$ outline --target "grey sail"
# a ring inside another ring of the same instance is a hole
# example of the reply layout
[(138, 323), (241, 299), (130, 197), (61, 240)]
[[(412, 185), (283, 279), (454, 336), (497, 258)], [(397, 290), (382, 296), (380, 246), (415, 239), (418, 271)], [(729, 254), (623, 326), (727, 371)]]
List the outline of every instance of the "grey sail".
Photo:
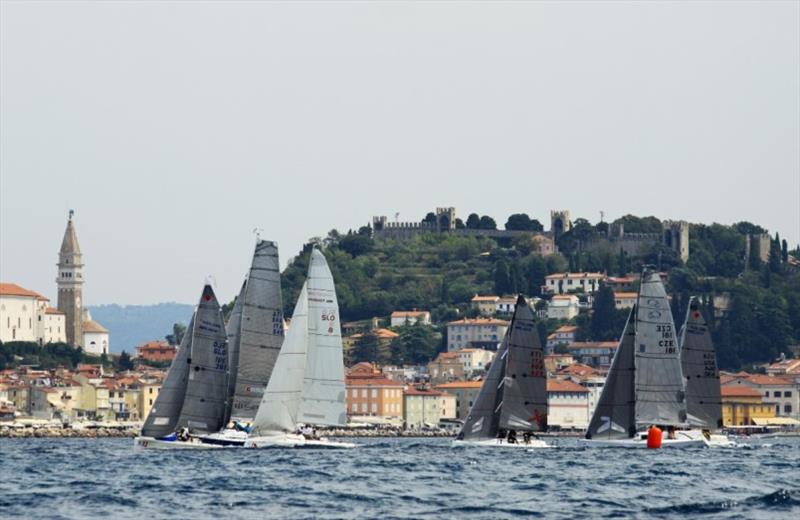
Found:
[(604, 385), (586, 434), (586, 439), (622, 439), (632, 437), (636, 432), (635, 409), (635, 391), (634, 387), (635, 375), (634, 345), (635, 339), (635, 331), (634, 322), (636, 314), (636, 306), (630, 313), (616, 352), (614, 356)]
[(235, 385), (232, 403), (231, 418), (250, 421), (254, 418), (273, 370), (284, 337), (278, 250), (276, 243), (260, 240), (256, 246), (251, 266), (244, 289), (238, 338), (238, 362), (232, 369)]
[(308, 349), (308, 311), (307, 284), (304, 284), (292, 315), (292, 321), (276, 362), (275, 367), (253, 423), (253, 435), (263, 435), (276, 431), (289, 432), (295, 431), (298, 421), (298, 413), (301, 400), (306, 369), (306, 360)]
[(346, 412), (343, 352), (338, 303), (333, 278), (324, 256), (316, 247), (311, 253), (307, 282), (308, 314), (308, 351), (302, 397), (297, 421), (318, 425), (329, 425), (333, 426), (346, 424)]
[(635, 370), (636, 422), (639, 427), (645, 427), (649, 425), (681, 426), (686, 424), (686, 409), (683, 378), (679, 353), (677, 336), (669, 303), (660, 275), (656, 271), (644, 270), (637, 305), (635, 347)]
[(195, 316), (193, 327), (187, 334), (191, 333), (193, 337), (187, 363), (189, 370), (184, 402), (178, 422), (179, 427), (187, 426), (192, 432), (209, 433), (218, 431), (224, 424), (227, 406), (228, 389), (227, 366), (228, 361), (227, 342), (221, 309), (217, 299), (210, 285), (205, 285)]
[(508, 353), (509, 335), (507, 331), (484, 379), (483, 383), (457, 438), (465, 440), (476, 440), (496, 437), (499, 430), (500, 412), (503, 399), (503, 385), (505, 378), (506, 357)]
[(228, 344), (228, 401), (224, 423), (227, 424), (231, 417), (231, 413), (233, 408), (233, 400), (236, 384), (236, 371), (239, 364), (240, 331), (241, 327), (242, 307), (247, 281), (245, 281), (236, 299), (227, 324), (226, 325), (226, 333)]
[(712, 430), (722, 428), (722, 410), (720, 380), (715, 351), (710, 332), (696, 301), (693, 297), (690, 301), (685, 323), (681, 337), (681, 361), (683, 373), (686, 380), (686, 402), (688, 421), (690, 425)]
[(499, 428), (520, 431), (545, 431), (547, 424), (547, 378), (544, 362), (544, 354), (534, 321), (534, 315), (523, 296), (519, 296), (508, 332), (508, 345), (505, 364), (502, 404), (499, 423)]
[(191, 331), (194, 325), (194, 314), (182, 339), (176, 355), (171, 364), (160, 390), (144, 424), (142, 430), (142, 436), (158, 438), (173, 434), (178, 428), (178, 420), (182, 409), (187, 385), (189, 368), (187, 361), (191, 347), (192, 336)]

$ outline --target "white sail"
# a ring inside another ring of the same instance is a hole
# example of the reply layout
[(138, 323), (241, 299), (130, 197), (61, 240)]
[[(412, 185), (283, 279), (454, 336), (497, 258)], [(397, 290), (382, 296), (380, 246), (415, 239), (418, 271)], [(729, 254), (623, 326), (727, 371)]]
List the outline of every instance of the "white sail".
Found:
[[(333, 426), (346, 424), (346, 412), (343, 352), (338, 305), (333, 278), (324, 256), (318, 249), (312, 249), (307, 281), (308, 315), (308, 351), (302, 399), (298, 417), (298, 422)], [(296, 329), (293, 321), (290, 330)]]
[(262, 435), (268, 432), (278, 431), (291, 432), (296, 430), (298, 410), (302, 395), (308, 347), (308, 315), (307, 282), (301, 291), (292, 316), (292, 325), (289, 329), (277, 358), (274, 369), (253, 423), (253, 435)]

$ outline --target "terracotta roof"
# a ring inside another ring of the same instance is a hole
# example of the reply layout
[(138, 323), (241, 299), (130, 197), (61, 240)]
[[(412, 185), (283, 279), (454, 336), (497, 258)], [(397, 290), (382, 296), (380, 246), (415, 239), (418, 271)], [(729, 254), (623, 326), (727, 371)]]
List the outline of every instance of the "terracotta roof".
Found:
[(166, 341), (162, 340), (152, 340), (134, 348), (140, 351), (155, 350), (159, 350), (167, 348), (178, 348), (173, 345), (169, 345)]
[(491, 325), (495, 325), (508, 326), (509, 322), (508, 321), (490, 318), (477, 318), (473, 319), (465, 318), (463, 319), (449, 322), (448, 325), (474, 325), (478, 326)]
[(51, 307), (47, 307), (45, 312), (46, 314), (59, 315), (65, 315), (65, 313), (55, 308)]
[(106, 333), (109, 331), (103, 327), (103, 326), (93, 320), (83, 321), (83, 332)]
[(752, 374), (748, 376), (747, 375), (746, 380), (751, 383), (760, 386), (791, 386), (794, 384), (792, 382), (786, 379), (781, 377), (758, 374)]
[(574, 363), (566, 367), (559, 371), (559, 373), (583, 376), (598, 373), (595, 369), (587, 365), (582, 364), (578, 363)]
[(11, 283), (0, 283), (0, 295), (9, 296), (14, 296), (31, 297), (35, 298), (49, 301), (49, 299), (34, 291), (29, 290), (15, 284)]
[(583, 272), (585, 273), (556, 273), (546, 276), (545, 279), (601, 279), (605, 278), (605, 274), (600, 273)]
[(566, 325), (560, 327), (553, 332), (556, 333), (564, 333), (573, 332), (577, 331), (578, 327), (576, 326), (570, 325)]
[(350, 387), (371, 386), (380, 386), (403, 387), (404, 385), (402, 384), (384, 377), (359, 378), (345, 377), (346, 386)]
[(471, 388), (479, 388), (483, 385), (483, 381), (458, 381), (456, 382), (444, 383), (436, 386), (435, 388), (440, 389), (457, 389), (462, 388), (466, 389)]
[(499, 300), (499, 296), (489, 295), (482, 296), (478, 295), (476, 295), (470, 300), (473, 302), (495, 302)]
[(422, 390), (415, 388), (409, 388), (404, 391), (404, 395), (410, 395), (433, 396), (441, 396), (445, 393), (432, 390)]
[(742, 385), (721, 385), (721, 397), (761, 397), (761, 393), (758, 391), (750, 387)]
[(547, 392), (560, 392), (583, 393), (589, 393), (588, 389), (571, 381), (566, 380), (548, 379), (547, 382)]
[[(385, 328), (377, 328), (369, 331), (374, 334), (381, 339), (393, 339), (399, 337), (399, 334)], [(365, 333), (358, 333), (350, 336), (350, 338), (355, 339), (359, 339), (363, 337)]]
[(636, 299), (638, 295), (636, 292), (614, 292), (614, 298), (617, 299)]
[(567, 345), (566, 348), (571, 349), (590, 349), (594, 348), (601, 349), (614, 349), (618, 347), (618, 343), (614, 341), (604, 341), (600, 342), (573, 342)]
[(418, 317), (427, 315), (430, 313), (427, 311), (395, 311), (391, 313), (391, 318), (408, 317)]
[(578, 300), (577, 296), (570, 294), (561, 294), (557, 295), (553, 295), (552, 300)]
[(458, 357), (458, 351), (453, 351), (455, 352), (443, 352), (438, 355), (436, 359), (437, 360), (457, 359)]

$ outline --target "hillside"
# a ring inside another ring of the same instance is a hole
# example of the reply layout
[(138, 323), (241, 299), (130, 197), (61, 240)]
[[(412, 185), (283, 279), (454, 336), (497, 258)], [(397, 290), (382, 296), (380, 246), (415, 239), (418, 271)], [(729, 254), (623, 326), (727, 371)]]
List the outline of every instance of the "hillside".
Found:
[[(309, 242), (284, 271), (282, 277), (285, 315), (290, 316), (305, 276), (310, 248), (315, 244), (323, 249), (335, 278), (343, 322), (377, 317), (386, 318), (394, 310), (422, 309), (431, 311), (434, 322), (444, 322), (469, 313), (469, 299), (476, 294), (508, 294), (520, 292), (537, 297), (547, 274), (566, 271), (602, 271), (611, 276), (639, 272), (644, 264), (656, 265), (669, 275), (667, 288), (673, 295), (675, 315), (683, 316), (690, 295), (702, 297), (708, 313), (712, 314), (711, 299), (729, 302), (724, 309), (716, 309), (720, 319), (710, 319), (722, 366), (730, 369), (771, 360), (800, 341), (800, 271), (790, 263), (785, 241), (768, 237), (769, 255), (765, 263), (756, 254), (746, 255), (747, 241), (764, 230), (746, 221), (733, 226), (693, 224), (688, 227), (690, 256), (684, 264), (675, 250), (657, 242), (649, 243), (630, 254), (607, 247), (593, 250), (581, 247), (592, 234), (605, 233), (608, 223), (593, 225), (584, 219), (576, 219), (574, 229), (557, 237), (560, 253), (543, 257), (531, 253), (531, 235), (500, 239), (449, 233), (424, 233), (405, 238), (373, 238), (369, 227), (342, 234), (333, 229), (325, 239)], [(618, 336), (625, 320), (616, 316), (610, 324), (589, 324), (590, 318), (584, 315), (577, 320), (585, 340), (605, 340), (596, 331)], [(625, 228), (658, 238), (662, 223), (654, 217), (639, 218), (629, 215), (624, 218)], [(540, 329), (543, 335), (559, 323), (544, 323)]]
[(194, 308), (192, 305), (175, 303), (160, 303), (152, 305), (119, 305), (115, 304), (103, 305), (88, 307), (93, 319), (105, 326), (110, 332), (110, 351), (115, 352), (120, 352), (124, 350), (132, 354), (135, 346), (153, 339), (163, 339), (165, 335), (170, 334), (174, 323), (188, 324)]

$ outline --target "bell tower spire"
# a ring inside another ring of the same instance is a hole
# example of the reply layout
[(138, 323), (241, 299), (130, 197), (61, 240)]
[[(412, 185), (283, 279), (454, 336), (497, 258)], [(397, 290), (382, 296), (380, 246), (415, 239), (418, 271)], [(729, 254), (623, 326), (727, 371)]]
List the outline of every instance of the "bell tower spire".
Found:
[(82, 289), (84, 281), (82, 275), (82, 257), (73, 220), (74, 210), (70, 210), (67, 225), (62, 242), (59, 254), (58, 273), (56, 281), (58, 289), (58, 309), (66, 314), (66, 339), (69, 344), (83, 347), (83, 326)]

